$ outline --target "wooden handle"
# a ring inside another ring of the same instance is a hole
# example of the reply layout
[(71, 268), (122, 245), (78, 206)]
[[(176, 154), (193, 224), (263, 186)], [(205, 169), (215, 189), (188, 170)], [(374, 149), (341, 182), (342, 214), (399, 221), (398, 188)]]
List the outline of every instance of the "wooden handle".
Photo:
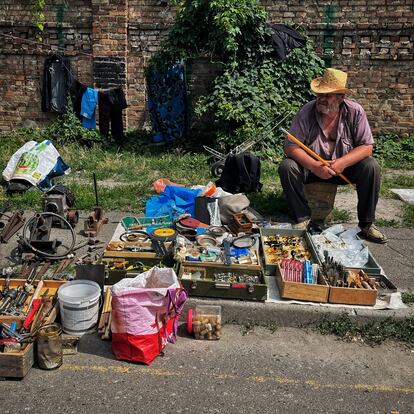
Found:
[[(329, 162), (325, 160), (312, 150), (309, 148), (295, 137), (283, 128), (280, 129), (287, 135), (290, 140), (296, 144), (315, 159), (321, 162), (326, 166), (330, 166)], [(346, 182), (354, 187), (356, 186), (345, 176), (341, 173), (338, 174), (339, 178), (340, 177)]]

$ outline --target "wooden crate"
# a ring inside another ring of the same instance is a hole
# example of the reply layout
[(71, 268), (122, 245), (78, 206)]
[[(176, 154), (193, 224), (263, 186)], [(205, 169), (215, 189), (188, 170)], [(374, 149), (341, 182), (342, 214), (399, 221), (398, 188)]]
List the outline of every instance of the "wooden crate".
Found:
[(354, 288), (340, 287), (332, 287), (331, 285), (329, 293), (329, 302), (339, 304), (362, 305), (375, 305), (377, 297), (377, 290), (375, 289)]
[[(20, 351), (14, 352), (0, 352), (0, 377), (15, 378), (23, 378), (28, 372), (34, 364), (34, 347), (32, 342), (24, 345)], [(18, 328), (22, 326), (23, 321), (21, 317), (0, 316), (0, 321), (9, 325), (13, 321), (17, 321)]]
[[(16, 352), (0, 352), (0, 377), (15, 378), (23, 378), (30, 370), (34, 363), (34, 343), (29, 343), (24, 345), (20, 351)], [(48, 294), (52, 295), (56, 294), (57, 290), (65, 281), (46, 280), (38, 283), (36, 289), (41, 294), (45, 293), (48, 288), (49, 290)], [(0, 317), (0, 321), (8, 325), (14, 321), (16, 321), (19, 329), (23, 324), (25, 317), (2, 315)], [(58, 311), (58, 304), (56, 304), (45, 321), (45, 323), (50, 323), (54, 322)], [(25, 280), (21, 279), (11, 279), (9, 286), (12, 288), (24, 284)], [(1, 280), (0, 283), (2, 285)]]
[(329, 292), (329, 287), (325, 279), (321, 275), (318, 279), (318, 284), (310, 284), (287, 281), (283, 278), (283, 270), (278, 263), (276, 269), (276, 281), (278, 285), (281, 298), (286, 299), (291, 299), (307, 301), (324, 303), (328, 302)]

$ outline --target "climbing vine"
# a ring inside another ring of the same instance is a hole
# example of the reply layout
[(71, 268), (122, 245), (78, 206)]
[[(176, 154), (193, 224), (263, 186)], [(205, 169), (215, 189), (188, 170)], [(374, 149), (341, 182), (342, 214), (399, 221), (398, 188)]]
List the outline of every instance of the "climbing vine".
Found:
[(270, 31), (265, 10), (260, 6), (257, 0), (193, 0), (175, 2), (178, 7), (176, 19), (160, 49), (151, 59), (146, 71), (147, 76), (155, 70), (164, 68), (182, 59), (189, 63), (198, 58), (207, 57), (220, 69), (218, 75), (213, 81), (207, 94), (199, 98), (195, 105), (195, 114), (200, 117), (209, 115), (213, 122), (208, 125), (215, 138), (215, 145), (225, 150), (243, 142), (247, 139), (261, 137), (262, 151), (270, 156), (281, 152), (281, 142), (282, 136), (278, 130), (269, 133), (270, 127), (283, 118), (286, 114), (290, 114), (283, 124), (288, 124), (299, 107), (310, 99), (309, 84), (310, 80), (322, 72), (323, 62), (316, 54), (311, 41), (302, 33), (306, 40), (306, 47), (294, 49), (285, 61), (279, 61), (272, 57), (272, 49), (268, 42)]
[(42, 34), (44, 30), (45, 12), (45, 0), (34, 0), (32, 7), (32, 22), (38, 32), (37, 37), (41, 38), (41, 34)]

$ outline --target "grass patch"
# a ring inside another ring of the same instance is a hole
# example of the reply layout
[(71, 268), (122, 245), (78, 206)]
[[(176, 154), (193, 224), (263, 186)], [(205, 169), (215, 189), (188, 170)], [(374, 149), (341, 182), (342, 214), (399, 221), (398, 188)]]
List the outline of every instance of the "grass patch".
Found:
[(392, 188), (414, 188), (414, 176), (406, 175), (399, 175), (397, 176), (393, 176), (383, 177), (381, 184), (380, 194), (384, 196), (391, 198), (397, 197), (389, 190)]
[(347, 210), (340, 209), (334, 208), (332, 212), (333, 220), (335, 222), (349, 222), (351, 219), (352, 218), (351, 213)]
[(404, 225), (410, 227), (414, 227), (414, 205), (409, 204), (405, 204), (403, 210), (403, 214), (402, 221)]
[(397, 228), (401, 226), (401, 222), (397, 220), (393, 219), (387, 219), (379, 218), (375, 220), (375, 224), (380, 227), (392, 227)]
[(405, 291), (407, 292), (402, 292), (401, 295), (403, 303), (407, 304), (411, 304), (414, 303), (414, 292), (412, 291)]
[(414, 317), (397, 320), (389, 318), (384, 320), (366, 323), (362, 325), (358, 325), (355, 319), (346, 314), (336, 317), (323, 317), (316, 329), (322, 334), (332, 334), (349, 341), (359, 340), (370, 345), (377, 345), (388, 339), (400, 341), (414, 346)]

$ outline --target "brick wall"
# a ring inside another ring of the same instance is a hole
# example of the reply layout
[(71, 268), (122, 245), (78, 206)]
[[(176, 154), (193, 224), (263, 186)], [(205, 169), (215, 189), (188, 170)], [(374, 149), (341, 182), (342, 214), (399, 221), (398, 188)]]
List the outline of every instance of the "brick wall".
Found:
[[(52, 46), (56, 51), (60, 43), (64, 45), (65, 55), (70, 56), (78, 79), (85, 84), (100, 88), (106, 88), (120, 85), (125, 89), (129, 106), (126, 112), (126, 121), (129, 128), (141, 127), (146, 119), (144, 69), (152, 53), (156, 51), (174, 17), (175, 11), (166, 0), (70, 0), (68, 9), (62, 11), (62, 0), (47, 0), (46, 25), (41, 46), (4, 35), (33, 40), (35, 33), (31, 23), (31, 0), (0, 0), (0, 131), (10, 130), (26, 119), (34, 119), (40, 124), (48, 123), (56, 115), (40, 112), (40, 97), (43, 63)], [(349, 85), (355, 92), (353, 97), (366, 107), (370, 122), (375, 132), (414, 133), (414, 71), (413, 44), (414, 0), (345, 0), (333, 1), (327, 6), (312, 0), (289, 0), (285, 2), (262, 0), (262, 4), (267, 10), (270, 22), (302, 23), (316, 43), (319, 55), (331, 58), (331, 65), (349, 72)], [(191, 67), (190, 85), (196, 94), (205, 89), (206, 82), (211, 76), (210, 66), (201, 60)], [(63, 23), (59, 23), (59, 13), (63, 14)]]

